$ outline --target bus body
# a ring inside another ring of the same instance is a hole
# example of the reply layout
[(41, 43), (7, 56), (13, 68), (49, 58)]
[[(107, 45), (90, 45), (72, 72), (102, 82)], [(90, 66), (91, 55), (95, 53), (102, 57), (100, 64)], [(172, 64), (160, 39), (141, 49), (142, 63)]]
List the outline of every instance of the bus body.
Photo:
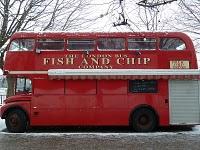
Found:
[(16, 79), (15, 86), (15, 95), (7, 98), (4, 102), (0, 112), (1, 118), (6, 120), (6, 126), (10, 132), (25, 132), (28, 126), (64, 126), (68, 125), (99, 126), (132, 126), (136, 131), (143, 132), (153, 131), (157, 126), (182, 125), (192, 125), (200, 123), (199, 79), (200, 77), (194, 47), (190, 38), (183, 33), (177, 32), (171, 32), (165, 33), (158, 32), (124, 33), (78, 33), (56, 32), (18, 32), (11, 37), (5, 58), (4, 73), (8, 77)]

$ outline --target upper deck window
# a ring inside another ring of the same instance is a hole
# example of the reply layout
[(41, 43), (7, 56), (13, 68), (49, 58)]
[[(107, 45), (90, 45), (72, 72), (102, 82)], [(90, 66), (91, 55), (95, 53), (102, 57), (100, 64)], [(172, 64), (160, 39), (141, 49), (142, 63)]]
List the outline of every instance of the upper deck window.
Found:
[(156, 48), (156, 39), (154, 38), (129, 38), (128, 41), (128, 49), (131, 50), (155, 50)]
[(99, 38), (97, 44), (98, 50), (124, 50), (125, 48), (125, 39), (123, 38)]
[(68, 49), (71, 50), (79, 50), (77, 51), (84, 50), (94, 50), (95, 48), (95, 41), (92, 39), (69, 39), (68, 42)]
[(161, 50), (184, 50), (186, 47), (185, 43), (181, 40), (177, 38), (160, 38), (160, 42), (159, 47)]
[(17, 40), (13, 40), (10, 45), (9, 50), (12, 51), (30, 51), (34, 49), (35, 41), (34, 39), (15, 39)]
[(64, 39), (39, 39), (38, 41), (37, 48), (35, 49), (44, 51), (47, 50), (64, 50), (64, 41), (65, 43)]

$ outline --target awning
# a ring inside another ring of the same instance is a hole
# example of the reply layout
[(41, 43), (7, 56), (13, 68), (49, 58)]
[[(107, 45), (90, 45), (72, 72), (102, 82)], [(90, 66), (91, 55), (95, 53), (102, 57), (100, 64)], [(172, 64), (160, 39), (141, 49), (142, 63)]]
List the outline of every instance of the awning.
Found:
[(48, 70), (48, 76), (52, 79), (75, 79), (73, 80), (80, 79), (200, 79), (200, 70), (196, 69), (52, 69)]

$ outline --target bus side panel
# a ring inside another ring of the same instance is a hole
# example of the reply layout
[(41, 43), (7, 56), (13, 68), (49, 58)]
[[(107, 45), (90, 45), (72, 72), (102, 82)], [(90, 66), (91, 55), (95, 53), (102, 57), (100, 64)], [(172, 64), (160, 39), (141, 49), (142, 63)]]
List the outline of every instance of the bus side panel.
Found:
[(34, 92), (31, 105), (31, 125), (63, 125), (65, 122), (65, 117), (66, 109), (65, 111), (64, 92), (64, 80), (57, 80), (39, 79), (35, 79), (33, 82), (33, 88), (34, 86), (33, 92)]
[(96, 102), (96, 98), (97, 100), (96, 93), (96, 86), (97, 81), (95, 80), (66, 80), (65, 83), (65, 95), (66, 115), (66, 124), (69, 125), (94, 125), (95, 123), (94, 118), (95, 120)]
[[(182, 60), (185, 61), (189, 61), (189, 68), (185, 68), (188, 69), (198, 69), (197, 64), (195, 60), (196, 60), (196, 57), (194, 57), (195, 55), (193, 54), (194, 52), (190, 50), (176, 51), (178, 50), (174, 51), (170, 51), (160, 50), (161, 51), (157, 51), (158, 58), (157, 56), (158, 61), (158, 65), (159, 67), (157, 68), (164, 69), (170, 69), (170, 61), (178, 61)], [(178, 68), (176, 69), (180, 69), (182, 68)], [(172, 67), (171, 69), (173, 69)], [(164, 56), (166, 57), (163, 57)], [(164, 62), (166, 63), (163, 63)]]
[(66, 113), (67, 125), (128, 125), (129, 111), (127, 108), (127, 80), (66, 80), (66, 94), (65, 98), (67, 115)]
[(169, 112), (168, 95), (168, 80), (158, 80), (158, 89), (157, 93), (133, 93), (129, 92), (128, 97), (128, 106), (131, 111), (133, 111), (137, 108), (141, 106), (149, 106), (153, 108), (157, 114), (159, 118), (159, 125), (161, 126), (165, 126), (169, 125)]
[(96, 124), (99, 125), (128, 125), (129, 119), (129, 112), (127, 102), (127, 80), (99, 80), (98, 83), (97, 109), (96, 114)]

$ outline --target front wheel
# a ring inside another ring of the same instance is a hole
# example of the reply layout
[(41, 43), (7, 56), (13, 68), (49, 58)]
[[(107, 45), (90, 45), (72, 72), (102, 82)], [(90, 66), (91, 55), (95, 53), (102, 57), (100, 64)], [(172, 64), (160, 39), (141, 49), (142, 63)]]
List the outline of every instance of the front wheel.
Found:
[(154, 130), (157, 126), (157, 118), (155, 113), (151, 110), (147, 108), (143, 108), (136, 110), (133, 115), (132, 118), (132, 124), (135, 131), (140, 132), (150, 132)]
[(5, 121), (7, 128), (9, 132), (19, 133), (27, 131), (26, 130), (28, 125), (28, 121), (26, 116), (24, 112), (18, 109), (15, 109), (9, 112), (8, 113), (6, 116)]

